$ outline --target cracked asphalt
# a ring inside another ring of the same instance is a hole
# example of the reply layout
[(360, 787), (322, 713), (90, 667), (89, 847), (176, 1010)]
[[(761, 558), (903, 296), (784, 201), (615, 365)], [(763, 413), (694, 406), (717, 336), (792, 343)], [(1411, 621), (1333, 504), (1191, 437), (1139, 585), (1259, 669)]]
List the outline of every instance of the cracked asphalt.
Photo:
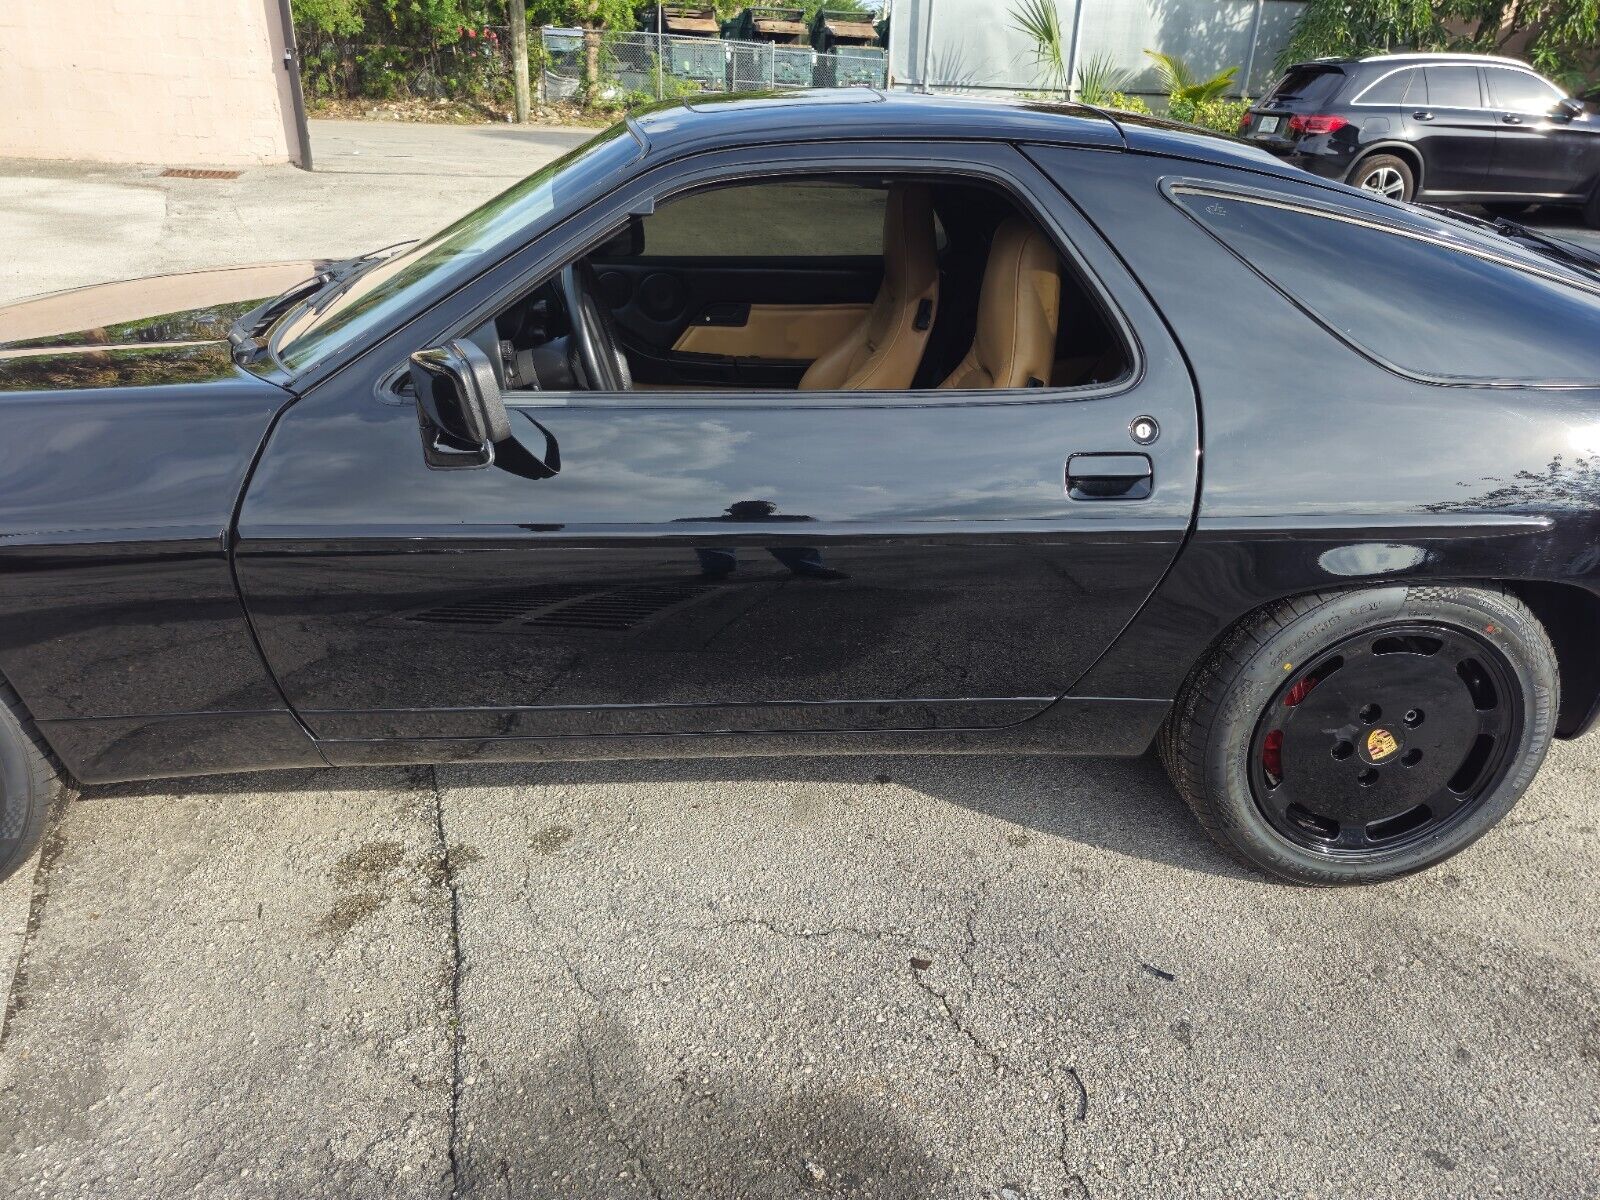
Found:
[[(1152, 759), (856, 757), (288, 772), (90, 788), (57, 811), (39, 866), (0, 886), (6, 1013), (0, 1040), (0, 1172), (7, 1196), (32, 1197), (982, 1197), (1576, 1197), (1600, 1195), (1599, 740), (1558, 745), (1535, 787), (1501, 828), (1443, 868), (1380, 888), (1326, 893), (1273, 886), (1236, 867), (1205, 841)], [(16, 295), (76, 273), (205, 264), (225, 222), (256, 229), (238, 259), (348, 252), (437, 224), (582, 135), (317, 125), (326, 177), (250, 171), (208, 200), (198, 183), (95, 169), (0, 167), (0, 204), (14, 225), (56, 239), (49, 253), (4, 263), (0, 287)], [(99, 239), (122, 257), (85, 265), (85, 239)], [(484, 146), (504, 176), (460, 170)], [(339, 174), (341, 161), (383, 157), (383, 169)], [(61, 213), (101, 212), (96, 229)]]

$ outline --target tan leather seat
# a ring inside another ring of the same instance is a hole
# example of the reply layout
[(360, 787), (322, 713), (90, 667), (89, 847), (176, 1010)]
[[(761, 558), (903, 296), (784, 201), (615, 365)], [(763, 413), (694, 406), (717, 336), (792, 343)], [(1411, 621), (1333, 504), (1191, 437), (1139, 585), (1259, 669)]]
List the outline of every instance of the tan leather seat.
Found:
[(859, 326), (813, 362), (800, 381), (799, 390), (903, 390), (910, 387), (923, 355), (932, 327), (938, 300), (938, 264), (931, 191), (926, 185), (895, 185), (888, 192), (884, 226), (884, 278), (875, 299)]
[(940, 387), (944, 389), (997, 389), (1039, 386), (1049, 382), (1057, 338), (1060, 298), (1060, 262), (1056, 249), (1042, 232), (1020, 217), (1009, 217), (999, 226), (992, 242), (980, 293), (975, 339), (969, 353)]

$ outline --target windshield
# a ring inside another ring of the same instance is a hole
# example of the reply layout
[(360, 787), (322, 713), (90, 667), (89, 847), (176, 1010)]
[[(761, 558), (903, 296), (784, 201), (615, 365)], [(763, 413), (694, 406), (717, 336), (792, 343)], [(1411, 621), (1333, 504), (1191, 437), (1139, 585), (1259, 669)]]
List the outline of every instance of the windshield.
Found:
[(638, 156), (640, 145), (621, 122), (579, 146), (434, 235), (389, 258), (374, 261), (331, 291), (312, 296), (291, 312), (272, 335), (272, 350), (290, 372), (303, 370), (388, 321), (426, 295), (440, 294), (462, 284), (467, 271), (489, 265), (520, 247), (587, 192), (609, 188), (615, 175)]

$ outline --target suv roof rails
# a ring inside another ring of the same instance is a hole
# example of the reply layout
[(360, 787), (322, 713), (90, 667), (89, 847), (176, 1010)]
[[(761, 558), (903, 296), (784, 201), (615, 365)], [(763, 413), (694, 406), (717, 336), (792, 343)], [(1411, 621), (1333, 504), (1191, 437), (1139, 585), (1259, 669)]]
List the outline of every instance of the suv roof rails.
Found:
[(1361, 63), (1411, 60), (1417, 61), (1461, 62), (1465, 63), (1484, 62), (1534, 69), (1527, 62), (1510, 57), (1458, 52), (1402, 52), (1366, 56), (1359, 59), (1346, 61), (1357, 61)]

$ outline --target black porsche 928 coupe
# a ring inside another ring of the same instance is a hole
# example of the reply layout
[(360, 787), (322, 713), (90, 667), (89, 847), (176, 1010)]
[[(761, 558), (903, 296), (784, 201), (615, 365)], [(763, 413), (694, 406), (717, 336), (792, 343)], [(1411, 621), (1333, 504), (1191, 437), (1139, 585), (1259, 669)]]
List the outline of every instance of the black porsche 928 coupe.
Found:
[(90, 782), (282, 766), (833, 752), (1020, 751), (1137, 756), (1157, 742), (1178, 790), (1220, 845), (1276, 878), (1315, 885), (1376, 881), (1440, 862), (1486, 832), (1526, 790), (1554, 737), (1575, 737), (1594, 722), (1600, 683), (1600, 277), (1586, 253), (1525, 230), (1413, 207), (1304, 174), (1243, 143), (1117, 114), (849, 90), (669, 103), (616, 126), (425, 241), (352, 260), (215, 271), (76, 290), (0, 309), (0, 862), (14, 870), (38, 840), (49, 800), (68, 779)]

